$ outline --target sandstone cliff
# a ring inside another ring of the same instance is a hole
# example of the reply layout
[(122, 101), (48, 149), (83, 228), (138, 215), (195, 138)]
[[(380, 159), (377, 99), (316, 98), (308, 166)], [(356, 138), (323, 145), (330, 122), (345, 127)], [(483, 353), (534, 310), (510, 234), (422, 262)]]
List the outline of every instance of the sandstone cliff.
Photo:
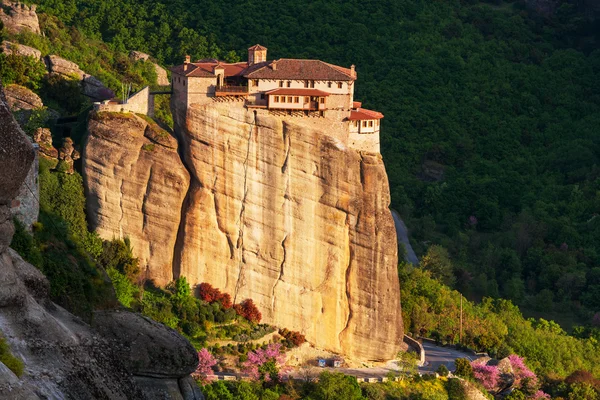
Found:
[(163, 283), (173, 280), (172, 261), (181, 214), (181, 206), (189, 185), (189, 174), (181, 162), (177, 153), (177, 141), (155, 124), (132, 114), (102, 113), (92, 115), (89, 124), (90, 133), (84, 146), (83, 170), (87, 196), (88, 219), (91, 225), (105, 239), (129, 237), (133, 248), (142, 266), (146, 266), (148, 277)]
[(390, 197), (384, 165), (379, 155), (356, 152), (320, 131), (301, 125), (302, 119), (284, 119), (266, 115), (256, 115), (238, 103), (191, 106), (189, 113), (173, 108), (183, 159), (191, 177), (189, 188), (186, 171), (175, 151), (143, 152), (144, 124), (134, 117), (121, 116), (118, 122), (108, 123), (92, 120), (84, 157), (84, 172), (88, 193), (88, 209), (93, 223), (102, 237), (129, 236), (150, 277), (162, 284), (183, 274), (192, 285), (206, 281), (233, 295), (238, 302), (250, 297), (257, 303), (266, 322), (300, 331), (316, 346), (362, 359), (388, 359), (394, 357), (402, 342), (402, 327), (394, 223), (389, 209)]

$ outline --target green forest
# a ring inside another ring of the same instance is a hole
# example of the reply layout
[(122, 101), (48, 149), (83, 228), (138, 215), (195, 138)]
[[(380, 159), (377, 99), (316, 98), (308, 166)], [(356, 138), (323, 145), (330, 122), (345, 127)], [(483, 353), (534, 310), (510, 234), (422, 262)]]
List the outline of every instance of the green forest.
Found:
[(383, 112), (382, 152), (389, 176), (393, 205), (407, 222), (416, 254), (423, 255), (432, 242), (449, 250), (456, 288), (473, 300), (486, 296), (509, 298), (532, 314), (550, 311), (569, 326), (574, 323), (588, 323), (600, 307), (600, 250), (596, 241), (600, 236), (600, 134), (600, 52), (598, 48), (598, 23), (586, 20), (574, 7), (564, 3), (553, 18), (546, 19), (517, 2), (391, 0), (368, 3), (356, 1), (246, 1), (230, 4), (223, 1), (159, 0), (39, 0), (41, 10), (78, 29), (87, 37), (106, 42), (114, 51), (142, 50), (150, 53), (166, 66), (180, 62), (186, 53), (196, 59), (209, 56), (230, 60), (245, 59), (245, 48), (257, 42), (269, 47), (269, 59), (281, 57), (315, 58), (347, 66), (355, 63), (358, 73), (355, 97), (367, 107)]
[[(186, 53), (194, 58), (217, 57), (228, 61), (245, 60), (247, 47), (259, 43), (269, 48), (268, 57), (315, 58), (345, 66), (356, 65), (358, 77), (354, 99), (384, 114), (381, 146), (392, 192), (392, 207), (400, 213), (410, 229), (412, 245), (421, 259), (420, 268), (399, 265), (405, 331), (457, 344), (460, 296), (466, 297), (463, 344), (501, 358), (513, 352), (525, 357), (532, 369), (543, 377), (545, 390), (563, 395), (572, 389), (561, 380), (575, 371), (586, 370), (600, 377), (598, 345), (600, 338), (600, 65), (600, 23), (589, 20), (566, 1), (550, 19), (526, 8), (522, 1), (458, 1), (390, 0), (374, 2), (344, 1), (283, 1), (247, 0), (242, 2), (174, 0), (37, 0), (44, 37), (26, 34), (9, 38), (70, 59), (117, 91), (124, 81), (138, 88), (157, 79), (149, 65), (128, 60), (128, 50), (145, 51), (166, 67), (181, 62)], [(136, 263), (126, 242), (104, 242), (88, 231), (83, 211), (85, 200), (80, 175), (64, 175), (41, 162), (42, 212), (32, 238), (20, 228), (12, 245), (50, 278), (52, 299), (87, 320), (92, 310), (120, 302), (184, 333), (197, 347), (205, 345), (209, 335), (251, 334), (254, 325), (244, 325), (245, 332), (202, 331), (202, 324), (229, 321), (236, 316), (228, 308), (194, 299), (186, 283), (174, 282), (166, 289), (137, 287), (130, 278)], [(71, 114), (86, 108), (75, 87), (56, 86), (25, 60), (0, 55), (0, 75), (5, 82), (23, 84), (40, 93), (46, 105)], [(214, 383), (215, 398), (238, 389)], [(113, 298), (101, 269), (107, 269), (117, 292)], [(65, 270), (61, 264), (66, 252), (73, 261)], [(588, 385), (600, 388), (596, 380)]]

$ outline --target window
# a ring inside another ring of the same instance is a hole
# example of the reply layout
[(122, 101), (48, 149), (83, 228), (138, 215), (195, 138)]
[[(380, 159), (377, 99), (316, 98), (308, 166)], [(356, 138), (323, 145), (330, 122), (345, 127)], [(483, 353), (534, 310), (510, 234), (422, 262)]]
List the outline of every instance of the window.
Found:
[(285, 83), (283, 81), (279, 81), (279, 87), (283, 87), (283, 83)]
[(185, 79), (183, 82), (183, 86), (185, 86)]
[(304, 87), (307, 88), (309, 87), (309, 82), (307, 79), (304, 83)]
[(363, 121), (362, 125), (363, 127), (367, 127), (367, 121)]
[(310, 87), (313, 88), (315, 87), (315, 81), (313, 80), (311, 81), (310, 82)]
[(259, 85), (259, 81), (258, 79), (254, 79), (252, 82), (253, 86), (254, 86), (258, 87)]
[(337, 83), (338, 89), (342, 89), (343, 85), (343, 83), (341, 82), (339, 82)]
[(288, 96), (287, 98), (287, 102), (290, 103), (292, 103), (293, 99), (292, 101), (292, 96)]
[(265, 94), (263, 93), (261, 93), (260, 98), (262, 100), (266, 99), (265, 98)]
[(310, 97), (309, 96), (305, 96), (304, 98), (304, 102), (307, 103), (311, 102), (310, 101)]
[(299, 98), (300, 97), (296, 96), (294, 98), (294, 103), (299, 103)]
[(368, 125), (369, 127), (373, 127), (373, 121), (369, 121)]
[(325, 103), (325, 99), (324, 97), (320, 97), (319, 100), (320, 103), (323, 104)]
[(328, 82), (328, 88), (331, 88), (332, 86), (332, 82)]
[(277, 103), (279, 102), (279, 96), (274, 96), (274, 102)]
[(287, 81), (287, 86), (288, 88), (291, 87), (291, 81)]

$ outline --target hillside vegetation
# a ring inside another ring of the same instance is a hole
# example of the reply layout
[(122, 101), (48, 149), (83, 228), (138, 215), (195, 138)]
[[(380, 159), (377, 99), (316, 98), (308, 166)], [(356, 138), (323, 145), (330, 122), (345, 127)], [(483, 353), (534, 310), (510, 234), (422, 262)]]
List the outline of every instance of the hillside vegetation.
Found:
[(256, 0), (227, 4), (223, 1), (159, 0), (135, 1), (73, 0), (42, 0), (40, 9), (121, 51), (132, 49), (147, 51), (165, 63), (179, 63), (186, 52), (196, 58), (218, 56), (230, 60), (245, 58), (245, 48), (257, 42), (269, 47), (269, 57), (310, 57), (344, 65), (356, 64), (359, 78), (356, 88), (356, 99), (386, 115), (382, 135), (382, 151), (389, 174), (393, 204), (407, 221), (417, 253), (424, 254), (429, 243), (440, 243), (450, 251), (458, 289), (472, 298), (503, 296), (531, 309), (573, 311), (585, 322), (600, 308), (600, 255), (597, 243), (600, 231), (599, 137), (596, 130), (600, 123), (600, 53), (597, 49), (598, 29), (565, 3), (553, 20), (545, 20), (516, 2), (390, 0), (368, 3), (357, 1), (271, 2)]

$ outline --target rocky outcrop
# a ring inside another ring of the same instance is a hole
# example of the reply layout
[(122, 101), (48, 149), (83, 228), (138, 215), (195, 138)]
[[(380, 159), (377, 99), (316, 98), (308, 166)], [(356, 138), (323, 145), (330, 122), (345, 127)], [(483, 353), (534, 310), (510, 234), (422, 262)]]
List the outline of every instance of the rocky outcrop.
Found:
[(123, 355), (127, 370), (133, 374), (135, 379), (148, 397), (160, 399), (168, 398), (173, 399), (183, 399), (182, 393), (189, 389), (187, 378), (196, 368), (198, 364), (198, 359), (195, 355), (195, 350), (191, 344), (175, 331), (147, 318), (141, 318), (136, 314), (126, 311), (119, 312), (96, 312), (94, 318), (94, 325), (103, 336), (112, 340), (120, 349), (119, 353)]
[(147, 269), (148, 277), (162, 285), (179, 276), (185, 276), (192, 285), (207, 282), (233, 295), (237, 303), (251, 297), (261, 310), (264, 321), (301, 332), (317, 347), (363, 359), (392, 359), (401, 346), (403, 337), (397, 269), (397, 247), (393, 220), (388, 208), (390, 200), (385, 168), (379, 155), (356, 152), (320, 131), (288, 120), (266, 115), (257, 115), (238, 104), (228, 103), (203, 106), (192, 106), (187, 114), (175, 113), (183, 160), (192, 178), (188, 191), (187, 172), (174, 148), (169, 151), (156, 145), (152, 152), (143, 150), (148, 140), (146, 124), (137, 117), (120, 116), (113, 121), (91, 119), (84, 157), (85, 182), (88, 189), (88, 212), (93, 225), (103, 238), (130, 236), (135, 252)]
[(43, 103), (40, 97), (28, 88), (14, 84), (5, 86), (5, 93), (8, 106), (13, 112), (23, 110), (31, 110), (43, 107)]
[[(167, 86), (171, 84), (168, 78), (167, 71), (159, 65), (153, 62), (152, 63), (157, 75), (157, 84), (161, 86)], [(142, 52), (136, 51), (131, 51), (129, 55), (130, 58), (135, 61), (149, 61), (150, 55)]]
[(69, 174), (74, 174), (74, 161), (79, 159), (80, 155), (79, 151), (75, 149), (72, 139), (69, 137), (64, 138), (62, 147), (58, 150), (58, 158), (63, 162), (62, 171)]
[(172, 263), (176, 239), (181, 216), (181, 207), (189, 185), (189, 174), (181, 162), (177, 153), (177, 141), (168, 133), (156, 125), (133, 114), (107, 113), (93, 114), (89, 122), (89, 134), (84, 148), (83, 171), (88, 202), (87, 207), (90, 224), (101, 236), (109, 239), (129, 237), (133, 248), (142, 265), (146, 268), (147, 276), (161, 283), (170, 282), (173, 278)]
[(97, 101), (101, 101), (112, 98), (115, 96), (114, 92), (103, 85), (102, 82), (93, 76), (86, 73), (75, 63), (62, 58), (56, 55), (49, 55), (45, 57), (45, 62), (49, 73), (52, 74), (57, 75), (65, 79), (73, 79), (81, 81), (83, 94)]
[(390, 197), (384, 163), (379, 155), (356, 152), (319, 130), (303, 124), (303, 118), (285, 119), (247, 110), (239, 103), (191, 106), (186, 112), (173, 102), (177, 133), (182, 137), (184, 160), (193, 177), (184, 208), (174, 264), (175, 275), (183, 275), (193, 284), (208, 282), (234, 296), (236, 302), (250, 297), (257, 303), (266, 322), (300, 331), (317, 347), (363, 359), (389, 359), (395, 356), (403, 341), (397, 263), (397, 246), (393, 220), (389, 209)]
[[(117, 311), (103, 311), (101, 316), (94, 322), (98, 332), (48, 299), (49, 283), (39, 270), (26, 262), (14, 251), (8, 247), (14, 232), (9, 207), (30, 168), (34, 155), (32, 146), (12, 116), (0, 87), (0, 149), (0, 168), (3, 172), (0, 176), (0, 329), (13, 354), (25, 363), (24, 375), (18, 377), (0, 363), (0, 399), (143, 399), (166, 398), (188, 400), (202, 400), (202, 396), (197, 388), (190, 390), (189, 372), (197, 359), (196, 353), (188, 342), (174, 331), (132, 313), (121, 314)], [(147, 372), (153, 369), (173, 376), (169, 393), (158, 390), (165, 379), (148, 374), (139, 378), (134, 376), (137, 371)], [(142, 353), (143, 343), (150, 343), (154, 346)], [(116, 326), (126, 334), (113, 334)]]
[(13, 33), (17, 33), (25, 31), (30, 31), (36, 34), (41, 34), (38, 17), (36, 13), (36, 5), (31, 5), (31, 6), (18, 2), (12, 2), (5, 0), (0, 1), (0, 19), (8, 31)]
[(43, 103), (40, 97), (28, 88), (15, 84), (5, 86), (5, 92), (7, 103), (10, 109), (14, 114), (17, 121), (21, 127), (25, 127), (35, 110), (43, 108)]
[(3, 41), (0, 45), (0, 51), (7, 55), (15, 54), (15, 55), (32, 57), (37, 60), (41, 61), (41, 51), (32, 47), (27, 46), (7, 41)]
[(38, 143), (40, 155), (48, 159), (58, 159), (59, 154), (57, 149), (53, 146), (52, 142), (52, 138), (51, 131), (47, 128), (38, 128), (35, 132), (33, 136), (34, 142)]

